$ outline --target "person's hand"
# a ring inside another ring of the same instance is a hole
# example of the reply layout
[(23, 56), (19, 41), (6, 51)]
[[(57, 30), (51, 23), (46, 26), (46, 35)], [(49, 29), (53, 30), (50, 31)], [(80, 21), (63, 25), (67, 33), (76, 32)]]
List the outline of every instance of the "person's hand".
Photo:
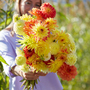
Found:
[(46, 76), (47, 74), (48, 73), (38, 72), (33, 71), (35, 72), (31, 71), (27, 73), (23, 73), (25, 72), (20, 71), (20, 76), (21, 76), (27, 80), (35, 80), (39, 78), (39, 76)]
[(31, 71), (27, 73), (25, 73), (21, 71), (19, 72), (21, 73), (19, 73), (21, 77), (22, 77), (27, 80), (35, 80), (39, 78), (39, 75), (38, 74)]
[(39, 75), (32, 71), (31, 71), (27, 73), (26, 73), (22, 71), (21, 70), (19, 66), (14, 66), (11, 71), (12, 73), (18, 76), (20, 76), (27, 80), (35, 80), (39, 78)]
[(40, 76), (46, 76), (48, 73), (39, 72), (35, 73)]
[(47, 74), (48, 73), (39, 72), (33, 71), (33, 70), (27, 73), (26, 73), (22, 71), (21, 71), (19, 66), (14, 66), (12, 70), (11, 71), (12, 73), (18, 76), (20, 76), (27, 80), (35, 80), (39, 78), (39, 76), (46, 76)]

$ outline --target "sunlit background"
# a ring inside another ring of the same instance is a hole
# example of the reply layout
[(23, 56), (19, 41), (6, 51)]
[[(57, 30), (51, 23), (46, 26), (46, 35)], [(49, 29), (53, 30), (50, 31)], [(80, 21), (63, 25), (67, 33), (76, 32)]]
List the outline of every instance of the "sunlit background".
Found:
[[(78, 76), (77, 74), (76, 78), (71, 81), (67, 82), (68, 81), (62, 81), (60, 77), (59, 77), (64, 89), (65, 90), (90, 90), (90, 78), (89, 80), (90, 74), (90, 2), (89, 2), (90, 0), (49, 0), (49, 2), (56, 8), (57, 14), (55, 18), (57, 19), (58, 27), (59, 30), (63, 30), (71, 34), (73, 37), (75, 41), (77, 50), (77, 61), (75, 65), (76, 66), (78, 71)], [(14, 3), (15, 0), (0, 0), (0, 30), (1, 30), (7, 26), (12, 20), (12, 16), (14, 11), (13, 9)], [(8, 89), (9, 83), (9, 78), (4, 74), (2, 65), (0, 62), (0, 90), (10, 90)]]

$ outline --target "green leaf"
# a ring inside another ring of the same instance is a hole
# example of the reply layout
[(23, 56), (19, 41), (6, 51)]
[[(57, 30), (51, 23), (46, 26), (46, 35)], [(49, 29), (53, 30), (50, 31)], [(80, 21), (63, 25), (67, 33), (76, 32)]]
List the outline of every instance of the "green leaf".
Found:
[(8, 65), (4, 59), (0, 56), (0, 61), (5, 64)]
[(1, 11), (6, 14), (6, 11), (2, 9), (0, 9), (0, 11)]
[(19, 81), (22, 82), (26, 79), (22, 79), (22, 80)]
[(41, 55), (40, 58), (42, 60), (44, 60), (44, 55)]
[(3, 67), (1, 61), (0, 63), (0, 73), (4, 72), (3, 71)]

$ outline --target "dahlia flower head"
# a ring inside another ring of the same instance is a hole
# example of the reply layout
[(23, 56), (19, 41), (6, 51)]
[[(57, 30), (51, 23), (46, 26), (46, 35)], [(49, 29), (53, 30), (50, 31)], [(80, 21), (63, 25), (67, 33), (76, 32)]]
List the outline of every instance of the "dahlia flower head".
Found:
[(29, 10), (30, 14), (34, 15), (39, 19), (45, 19), (50, 18), (54, 18), (56, 14), (56, 11), (54, 7), (48, 3), (45, 3), (41, 5), (40, 9), (34, 8), (30, 11)]
[(77, 60), (76, 51), (75, 43), (73, 38), (70, 34), (65, 32), (61, 30), (57, 30), (57, 22), (54, 18), (56, 14), (56, 11), (54, 7), (48, 3), (43, 3), (40, 8), (41, 9), (34, 8), (28, 12), (31, 14), (29, 15), (26, 14), (21, 16), (15, 15), (13, 19), (14, 23), (14, 30), (17, 35), (20, 39), (18, 41), (21, 46), (20, 47), (16, 49), (16, 52), (17, 56), (15, 60), (17, 65), (21, 67), (21, 69), (23, 72), (27, 72), (29, 71), (31, 67), (38, 72), (39, 71), (41, 71), (45, 73), (49, 72), (53, 72), (58, 74), (63, 80), (67, 80), (68, 81), (74, 79), (77, 74), (77, 70), (75, 66), (74, 66)]

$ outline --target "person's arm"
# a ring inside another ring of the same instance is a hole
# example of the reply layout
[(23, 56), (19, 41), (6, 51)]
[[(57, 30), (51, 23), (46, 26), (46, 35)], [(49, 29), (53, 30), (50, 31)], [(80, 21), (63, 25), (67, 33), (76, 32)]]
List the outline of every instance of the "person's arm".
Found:
[[(15, 66), (16, 64), (15, 64), (15, 55), (11, 45), (10, 44), (7, 40), (5, 40), (4, 36), (1, 36), (1, 34), (0, 34), (0, 53), (1, 55), (8, 64), (8, 65), (5, 64), (4, 63), (2, 63), (3, 64), (4, 71), (7, 76), (12, 77), (12, 73), (10, 73), (10, 71), (12, 67)], [(15, 76), (14, 74), (13, 76)], [(9, 66), (8, 66), (9, 65)]]

